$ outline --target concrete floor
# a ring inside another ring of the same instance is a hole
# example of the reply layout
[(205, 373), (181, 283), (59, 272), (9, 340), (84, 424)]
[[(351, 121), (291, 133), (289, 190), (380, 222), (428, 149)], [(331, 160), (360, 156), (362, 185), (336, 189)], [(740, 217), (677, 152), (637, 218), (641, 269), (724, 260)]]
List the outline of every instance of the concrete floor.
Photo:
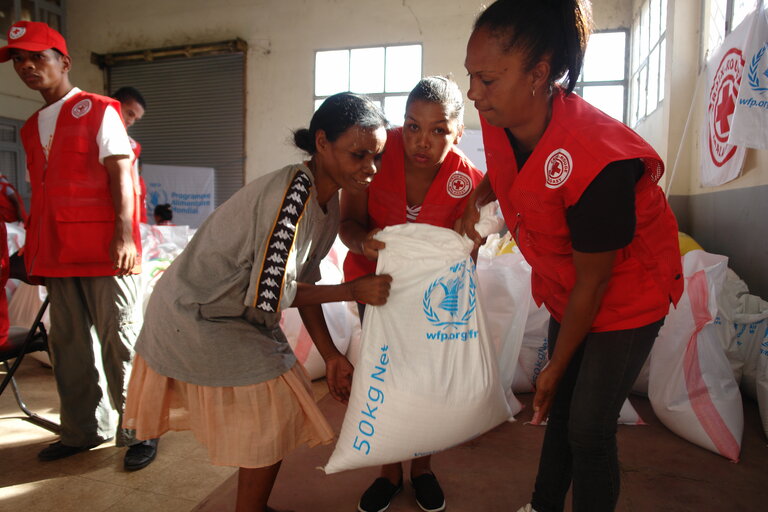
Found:
[[(157, 459), (145, 469), (131, 473), (123, 471), (123, 459), (126, 449), (115, 447), (113, 442), (104, 444), (92, 450), (59, 461), (39, 462), (36, 454), (48, 444), (58, 439), (56, 435), (21, 419), (23, 415), (17, 406), (11, 389), (7, 388), (0, 397), (0, 512), (188, 512), (237, 470), (233, 468), (212, 466), (204, 450), (189, 432), (171, 432), (162, 437)], [(52, 371), (28, 356), (16, 374), (24, 399), (32, 410), (53, 421), (58, 421), (59, 404)]]
[[(633, 404), (648, 426), (619, 426), (619, 445), (622, 475), (622, 492), (617, 510), (621, 512), (685, 512), (768, 511), (768, 450), (755, 402), (745, 404), (745, 427), (741, 461), (737, 464), (685, 441), (666, 429), (656, 418), (646, 398), (632, 397)], [(521, 395), (521, 400), (528, 406), (518, 417), (520, 421), (504, 424), (474, 441), (433, 456), (433, 467), (446, 493), (447, 509), (452, 512), (514, 512), (530, 500), (544, 429), (523, 423), (529, 420), (532, 395)], [(316, 468), (326, 463), (333, 446), (324, 447), (297, 450), (285, 460), (274, 489), (271, 506), (281, 510), (324, 512), (354, 511), (361, 493), (377, 475), (377, 470), (370, 468), (327, 476)], [(209, 512), (233, 509), (237, 479), (233, 475), (196, 508), (196, 512)], [(418, 511), (412, 489), (406, 485), (406, 490), (395, 498), (388, 512)], [(335, 429), (341, 426), (344, 408), (327, 396), (319, 402)]]
[[(146, 469), (130, 474), (122, 470), (123, 449), (108, 443), (93, 450), (57, 462), (39, 463), (35, 454), (56, 436), (21, 419), (10, 389), (0, 395), (0, 511), (55, 512), (83, 511), (94, 512), (194, 511), (217, 512), (234, 509), (235, 469), (211, 466), (204, 451), (189, 432), (169, 433), (162, 437), (158, 459)], [(738, 465), (678, 438), (657, 421), (646, 399), (633, 397), (633, 403), (648, 426), (619, 426), (619, 447), (621, 456), (623, 487), (618, 510), (622, 512), (668, 511), (768, 511), (768, 449), (755, 402), (745, 402), (745, 428), (741, 460)], [(506, 423), (474, 441), (434, 456), (434, 468), (446, 492), (450, 512), (513, 512), (529, 500), (544, 429), (524, 424), (531, 416), (524, 410), (515, 423)], [(278, 509), (300, 512), (354, 512), (360, 494), (378, 474), (375, 467), (326, 476), (317, 467), (326, 463), (333, 446), (297, 450), (285, 460), (270, 503)], [(28, 358), (19, 370), (19, 382), (29, 406), (50, 419), (57, 420), (58, 403), (51, 371)], [(321, 407), (336, 429), (341, 423), (345, 408), (327, 396), (324, 381), (313, 383)], [(408, 485), (388, 510), (392, 512), (419, 511)], [(531, 395), (522, 395), (521, 400), (529, 406)]]

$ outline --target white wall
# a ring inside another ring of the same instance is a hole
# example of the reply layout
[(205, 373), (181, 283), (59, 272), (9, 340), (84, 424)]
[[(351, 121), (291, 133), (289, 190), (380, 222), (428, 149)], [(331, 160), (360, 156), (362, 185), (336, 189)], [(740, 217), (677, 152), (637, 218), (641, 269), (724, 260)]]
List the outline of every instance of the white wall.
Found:
[[(307, 125), (312, 113), (314, 50), (413, 42), (423, 43), (424, 74), (452, 73), (464, 91), (468, 84), (463, 64), (466, 43), (475, 17), (488, 1), (474, 0), (228, 0), (220, 2), (197, 0), (135, 0), (129, 4), (116, 0), (67, 0), (67, 41), (73, 60), (72, 82), (83, 89), (104, 93), (104, 74), (89, 61), (91, 53), (113, 53), (241, 38), (248, 42), (246, 94), (246, 181), (297, 159), (301, 155), (288, 144), (291, 130)], [(27, 90), (14, 74), (10, 63), (0, 67), (0, 116), (24, 119), (42, 104), (37, 94)], [(632, 0), (595, 0), (593, 10), (597, 28), (627, 27), (630, 21), (629, 6)], [(468, 105), (466, 119), (468, 128), (478, 128), (477, 113)]]
[[(300, 157), (288, 144), (291, 130), (307, 125), (313, 110), (313, 74), (315, 50), (391, 43), (422, 42), (424, 46), (424, 74), (453, 73), (462, 86), (466, 86), (463, 69), (464, 48), (474, 15), (481, 7), (480, 1), (446, 0), (411, 1), (351, 0), (278, 0), (272, 1), (234, 0), (218, 3), (197, 0), (135, 1), (129, 10), (118, 0), (68, 0), (68, 16), (69, 42), (75, 62), (74, 80), (83, 87), (98, 91), (103, 87), (101, 71), (89, 64), (90, 52), (107, 53), (243, 38), (249, 45), (246, 79), (247, 105), (246, 123), (247, 181)], [(477, 123), (476, 116), (470, 116), (469, 123)], [(100, 28), (82, 31), (82, 27)], [(120, 11), (119, 18), (111, 14)]]

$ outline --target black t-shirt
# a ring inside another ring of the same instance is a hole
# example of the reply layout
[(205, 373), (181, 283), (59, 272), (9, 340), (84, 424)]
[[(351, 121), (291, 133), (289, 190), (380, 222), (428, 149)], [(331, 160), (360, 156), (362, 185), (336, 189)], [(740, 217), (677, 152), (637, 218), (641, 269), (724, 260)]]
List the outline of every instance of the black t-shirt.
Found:
[[(566, 219), (571, 235), (572, 248), (578, 251), (588, 253), (618, 250), (630, 244), (633, 239), (636, 225), (635, 204), (635, 187), (644, 172), (644, 164), (638, 159), (611, 162), (593, 180), (576, 203), (566, 210)], [(522, 169), (530, 154), (518, 150), (514, 139), (507, 129), (507, 135), (514, 151), (518, 169)]]

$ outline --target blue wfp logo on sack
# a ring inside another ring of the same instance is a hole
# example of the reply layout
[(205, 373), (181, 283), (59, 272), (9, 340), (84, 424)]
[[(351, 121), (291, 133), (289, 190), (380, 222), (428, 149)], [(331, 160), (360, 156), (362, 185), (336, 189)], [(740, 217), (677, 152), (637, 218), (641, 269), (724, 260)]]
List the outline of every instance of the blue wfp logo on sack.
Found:
[[(429, 323), (441, 330), (426, 333), (426, 339), (444, 342), (450, 340), (466, 341), (478, 337), (478, 330), (467, 328), (476, 310), (476, 283), (474, 273), (474, 266), (468, 268), (466, 260), (451, 267), (449, 274), (440, 277), (430, 284), (424, 294), (422, 305), (424, 313)], [(465, 287), (467, 287), (467, 301), (463, 300)]]

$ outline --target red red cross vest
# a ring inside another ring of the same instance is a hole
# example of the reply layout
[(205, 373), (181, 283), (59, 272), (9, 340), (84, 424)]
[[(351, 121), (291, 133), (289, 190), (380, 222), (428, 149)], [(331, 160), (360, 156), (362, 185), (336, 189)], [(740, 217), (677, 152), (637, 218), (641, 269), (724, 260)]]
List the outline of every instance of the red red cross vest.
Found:
[(561, 321), (575, 278), (570, 235), (566, 220), (566, 210), (577, 202), (591, 181), (611, 162), (639, 158), (645, 164), (645, 171), (636, 187), (636, 230), (632, 243), (618, 252), (610, 281), (591, 332), (621, 330), (643, 326), (663, 318), (668, 312), (670, 302), (676, 304), (683, 290), (683, 282), (676, 220), (657, 182), (664, 172), (663, 163), (657, 153), (631, 129), (596, 109), (574, 94), (566, 96), (558, 89), (552, 99), (552, 119), (533, 152), (519, 172), (510, 143), (503, 129), (491, 126), (481, 118), (489, 180), (498, 199), (508, 226), (528, 263), (532, 266), (532, 294), (538, 305), (544, 304), (555, 319)]
[[(32, 192), (30, 220), (26, 236), (25, 261), (29, 275), (47, 277), (108, 276), (117, 274), (108, 250), (114, 233), (115, 214), (107, 170), (100, 162), (96, 139), (107, 106), (111, 105), (120, 113), (119, 103), (115, 100), (86, 92), (80, 92), (65, 101), (57, 118), (53, 141), (47, 162), (39, 137), (37, 112), (26, 122), (21, 131), (22, 141), (25, 148)], [(141, 244), (138, 218), (139, 214), (138, 205), (134, 203), (133, 238), (140, 257), (133, 273), (140, 273)]]
[[(453, 229), (455, 220), (462, 214), (470, 194), (476, 184), (482, 179), (482, 175), (460, 149), (452, 145), (430, 187), (415, 222), (429, 224)], [(379, 171), (366, 191), (368, 198), (369, 229), (379, 228), (406, 223), (407, 200), (406, 194), (404, 146), (401, 127), (388, 131), (386, 146)], [(348, 252), (344, 264), (345, 281), (350, 281), (359, 277), (375, 272), (376, 263), (370, 261), (362, 255)]]
[[(22, 199), (10, 183), (3, 176), (0, 180), (0, 347), (6, 342), (9, 329), (8, 303), (5, 288), (10, 272), (9, 252), (7, 242), (7, 233), (6, 222), (22, 221), (26, 221), (26, 216), (24, 210), (24, 204)], [(16, 202), (20, 207), (22, 218), (18, 219), (18, 213), (15, 205), (9, 197), (9, 193), (15, 197)]]

